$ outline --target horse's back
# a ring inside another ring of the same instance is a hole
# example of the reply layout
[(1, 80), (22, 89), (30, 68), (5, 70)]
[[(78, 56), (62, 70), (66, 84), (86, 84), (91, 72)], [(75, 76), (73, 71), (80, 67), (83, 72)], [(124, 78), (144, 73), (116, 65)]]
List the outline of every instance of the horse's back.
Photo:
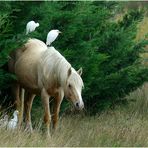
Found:
[(29, 39), (27, 43), (26, 42), (25, 46), (27, 49), (36, 50), (34, 49), (41, 51), (39, 50), (43, 50), (47, 49), (47, 47), (45, 43), (38, 39), (34, 39), (36, 38), (32, 39)]
[(37, 39), (29, 39), (27, 43), (25, 45), (25, 49), (23, 53), (20, 58), (16, 61), (15, 66), (15, 72), (17, 76), (19, 81), (24, 84), (27, 84), (27, 87), (31, 87), (28, 85), (32, 84), (33, 87), (36, 87), (37, 83), (37, 67), (41, 56), (43, 51), (47, 50), (47, 47), (45, 43)]

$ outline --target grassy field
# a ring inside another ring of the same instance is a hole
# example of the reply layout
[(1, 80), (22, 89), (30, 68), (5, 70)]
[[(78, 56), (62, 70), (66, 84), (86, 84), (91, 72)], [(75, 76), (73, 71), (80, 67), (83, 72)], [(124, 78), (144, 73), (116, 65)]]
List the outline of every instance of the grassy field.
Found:
[(51, 138), (47, 138), (44, 132), (40, 129), (40, 125), (36, 125), (32, 134), (22, 131), (9, 131), (4, 129), (0, 129), (0, 146), (37, 146), (35, 147), (43, 146), (41, 147), (50, 146), (76, 146), (74, 147), (83, 146), (140, 146), (148, 146), (148, 90), (148, 84), (144, 84), (143, 87), (130, 94), (127, 98), (129, 103), (126, 107), (117, 107), (113, 110), (109, 110), (99, 115), (92, 117), (86, 117), (80, 114), (74, 115), (66, 115), (61, 118), (59, 122), (59, 126), (56, 132), (52, 136)]

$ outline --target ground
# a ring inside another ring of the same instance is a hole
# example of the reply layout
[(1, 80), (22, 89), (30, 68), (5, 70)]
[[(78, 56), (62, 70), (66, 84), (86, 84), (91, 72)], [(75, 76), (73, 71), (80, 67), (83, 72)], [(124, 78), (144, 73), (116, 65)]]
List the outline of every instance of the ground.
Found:
[(120, 146), (124, 147), (125, 146), (132, 147), (132, 146), (136, 147), (140, 146), (143, 147), (148, 146), (148, 105), (148, 84), (144, 84), (141, 88), (137, 89), (137, 90), (126, 97), (129, 103), (125, 106), (117, 106), (115, 109), (106, 111), (98, 115), (89, 117), (83, 114), (67, 115), (62, 115), (59, 122), (58, 130), (51, 134), (51, 138), (47, 138), (45, 133), (42, 129), (42, 124), (40, 121), (34, 126), (34, 130), (32, 134), (23, 131), (9, 131), (5, 129), (0, 129), (0, 146), (15, 146), (13, 147), (20, 146), (37, 146), (35, 147), (43, 146), (41, 147), (50, 146), (76, 146), (74, 147), (82, 146), (86, 146), (84, 147), (91, 146), (106, 146), (104, 147), (110, 146), (114, 147), (115, 146)]

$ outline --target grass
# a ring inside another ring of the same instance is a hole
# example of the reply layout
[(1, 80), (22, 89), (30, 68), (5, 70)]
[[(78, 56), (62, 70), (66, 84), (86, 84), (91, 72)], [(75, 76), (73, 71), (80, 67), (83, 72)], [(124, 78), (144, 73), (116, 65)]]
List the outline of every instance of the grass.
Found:
[(59, 126), (56, 132), (52, 134), (52, 138), (47, 138), (44, 132), (41, 130), (39, 125), (36, 125), (32, 134), (22, 131), (24, 130), (18, 131), (9, 131), (5, 129), (0, 129), (0, 146), (6, 146), (4, 147), (12, 146), (16, 147), (17, 146), (25, 147), (26, 146), (44, 147), (48, 146), (62, 146), (66, 147), (73, 146), (77, 147), (80, 146), (86, 146), (84, 147), (91, 146), (113, 146), (111, 147), (118, 146), (132, 146), (136, 147), (139, 146), (143, 147), (148, 146), (148, 91), (147, 93), (148, 88), (148, 84), (144, 84), (142, 88), (137, 89), (137, 90), (126, 97), (129, 103), (126, 107), (117, 107), (113, 110), (109, 110), (93, 117), (87, 117), (83, 115), (79, 114), (73, 115), (65, 115), (61, 118), (59, 122)]

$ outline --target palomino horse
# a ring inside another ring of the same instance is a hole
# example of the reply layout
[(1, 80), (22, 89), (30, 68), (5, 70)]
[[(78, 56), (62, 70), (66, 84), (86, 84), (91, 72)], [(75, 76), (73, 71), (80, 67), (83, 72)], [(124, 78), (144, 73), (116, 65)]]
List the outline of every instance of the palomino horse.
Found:
[(49, 101), (50, 97), (54, 97), (54, 104), (53, 125), (54, 129), (56, 128), (60, 109), (60, 106), (64, 96), (72, 102), (76, 108), (80, 110), (84, 108), (84, 104), (82, 98), (81, 93), (83, 86), (83, 82), (81, 78), (82, 70), (82, 68), (75, 72), (75, 69), (71, 67), (70, 63), (56, 50), (52, 47), (47, 48), (47, 46), (41, 41), (37, 39), (30, 39), (25, 45), (23, 52), (20, 57), (16, 59), (14, 70), (18, 80), (18, 82), (25, 90), (25, 94), (26, 92), (24, 103), (25, 119), (27, 127), (31, 130), (32, 130), (31, 118), (30, 112), (31, 114), (32, 103), (35, 96), (37, 94), (41, 95), (42, 103), (43, 101), (44, 111), (44, 121), (47, 127), (47, 133), (49, 136), (49, 130), (51, 119)]

